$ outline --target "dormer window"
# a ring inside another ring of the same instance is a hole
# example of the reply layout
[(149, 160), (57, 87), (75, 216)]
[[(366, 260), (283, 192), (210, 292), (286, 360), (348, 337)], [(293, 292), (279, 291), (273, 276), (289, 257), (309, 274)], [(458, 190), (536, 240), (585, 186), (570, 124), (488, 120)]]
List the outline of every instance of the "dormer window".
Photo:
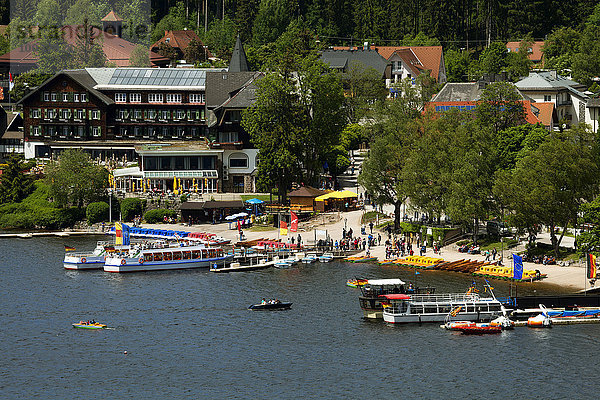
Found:
[(167, 99), (167, 103), (181, 103), (182, 95), (180, 94), (176, 94), (170, 93), (166, 95)]
[(127, 101), (127, 97), (126, 93), (115, 93), (115, 102), (124, 103)]

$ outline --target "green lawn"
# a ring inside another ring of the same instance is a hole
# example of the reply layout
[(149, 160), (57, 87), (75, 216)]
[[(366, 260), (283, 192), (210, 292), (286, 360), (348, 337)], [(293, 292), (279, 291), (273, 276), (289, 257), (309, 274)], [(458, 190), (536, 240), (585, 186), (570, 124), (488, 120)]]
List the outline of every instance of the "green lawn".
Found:
[(257, 232), (272, 231), (278, 229), (272, 226), (267, 226), (257, 225), (259, 226), (254, 226), (249, 229), (250, 231)]
[[(267, 195), (261, 194), (263, 195), (240, 195), (241, 198), (244, 202), (251, 199), (256, 198), (263, 201), (268, 202), (270, 201), (270, 195), (266, 194)], [(273, 199), (277, 200), (277, 195), (273, 195)]]

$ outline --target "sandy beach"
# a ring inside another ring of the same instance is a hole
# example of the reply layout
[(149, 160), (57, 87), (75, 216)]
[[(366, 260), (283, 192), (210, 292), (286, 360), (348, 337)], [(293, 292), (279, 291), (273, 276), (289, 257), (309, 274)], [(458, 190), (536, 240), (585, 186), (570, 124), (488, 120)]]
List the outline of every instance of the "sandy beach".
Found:
[[(300, 222), (298, 232), (293, 234), (295, 238), (300, 233), (304, 244), (314, 245), (315, 229), (326, 230), (328, 234), (334, 241), (341, 239), (344, 226), (352, 228), (354, 236), (360, 235), (362, 210), (341, 213), (328, 213), (320, 216), (310, 221)], [(567, 287), (575, 291), (580, 291), (590, 287), (585, 275), (585, 267), (577, 265), (566, 267), (555, 265), (546, 265), (524, 262), (524, 269), (539, 270), (543, 274), (547, 274), (547, 278), (539, 282)], [(220, 223), (215, 225), (209, 224), (203, 224), (190, 226), (179, 224), (175, 225), (153, 224), (143, 224), (142, 226), (147, 228), (170, 229), (194, 232), (206, 232), (213, 233), (228, 239), (235, 243), (239, 240), (239, 234), (233, 223)], [(450, 245), (441, 249), (441, 256), (445, 261), (452, 261), (466, 259), (485, 261), (485, 255), (474, 255), (457, 252), (457, 245)], [(266, 231), (254, 231), (247, 229), (243, 231), (246, 240), (265, 238), (287, 240), (287, 236), (278, 236), (278, 230), (274, 229)], [(385, 259), (385, 246), (381, 245), (371, 248), (371, 254), (381, 260)], [(504, 250), (504, 264), (510, 266), (510, 251)], [(373, 229), (374, 236), (381, 234), (383, 242), (387, 237), (387, 233)], [(440, 256), (434, 254), (432, 248), (427, 248), (427, 256)], [(323, 239), (324, 235), (320, 235), (317, 239)]]

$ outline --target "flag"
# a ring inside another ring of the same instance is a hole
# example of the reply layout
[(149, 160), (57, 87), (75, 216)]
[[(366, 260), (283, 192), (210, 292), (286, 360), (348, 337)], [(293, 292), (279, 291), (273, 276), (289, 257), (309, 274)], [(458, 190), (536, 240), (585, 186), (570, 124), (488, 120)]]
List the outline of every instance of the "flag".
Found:
[(115, 225), (115, 231), (116, 235), (115, 244), (120, 245), (129, 245), (130, 243), (129, 228), (130, 227), (125, 224), (120, 222), (116, 222)]
[(516, 254), (513, 254), (513, 279), (517, 279), (518, 280), (522, 279), (523, 273), (523, 262), (522, 257)]
[(297, 232), (298, 224), (298, 218), (296, 214), (292, 211), (290, 211), (291, 213), (290, 232)]
[(287, 227), (287, 223), (284, 221), (280, 221), (280, 235), (287, 235), (288, 231)]
[(12, 90), (15, 84), (14, 83), (14, 78), (11, 72), (9, 72), (9, 91), (13, 91)]
[(65, 251), (67, 252), (71, 251), (75, 251), (75, 248), (70, 246), (64, 245)]
[(596, 279), (597, 274), (596, 257), (595, 255), (591, 254), (588, 253), (587, 257), (587, 275), (588, 279)]
[(237, 221), (237, 230), (240, 231), (241, 229), (241, 223), (239, 219)]
[(461, 311), (462, 307), (463, 306), (460, 306), (456, 308), (451, 311), (450, 314), (453, 318), (454, 317)]

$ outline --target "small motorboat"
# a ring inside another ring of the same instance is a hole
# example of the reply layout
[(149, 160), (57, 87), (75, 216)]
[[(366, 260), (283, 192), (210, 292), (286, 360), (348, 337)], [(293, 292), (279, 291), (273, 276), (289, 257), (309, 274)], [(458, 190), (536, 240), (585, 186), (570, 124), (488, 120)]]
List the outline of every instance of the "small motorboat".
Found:
[(107, 328), (107, 325), (92, 321), (93, 322), (87, 321), (81, 321), (78, 323), (74, 323), (71, 325), (75, 328), (84, 329), (102, 329)]
[(355, 288), (366, 285), (368, 283), (368, 279), (362, 278), (355, 278), (353, 279), (348, 279), (346, 283), (347, 286)]
[(276, 300), (277, 301), (260, 302), (262, 303), (254, 304), (249, 306), (248, 309), (253, 310), (287, 310), (291, 308), (292, 304), (291, 302), (283, 302)]
[(316, 254), (313, 254), (309, 253), (303, 258), (302, 258), (301, 262), (305, 264), (310, 264), (316, 262), (318, 258), (317, 258)]
[(318, 261), (324, 263), (330, 262), (333, 261), (334, 257), (332, 253), (327, 252), (322, 255), (318, 257)]
[(475, 327), (476, 323), (472, 321), (449, 321), (444, 324), (444, 328), (448, 330), (453, 330), (458, 331), (464, 329), (462, 328)]
[(539, 307), (541, 310), (541, 314), (528, 318), (527, 323), (527, 327), (540, 328), (552, 328), (552, 321), (547, 311), (546, 307), (542, 304), (540, 304)]
[(476, 335), (489, 334), (502, 333), (502, 326), (488, 323), (478, 323), (473, 326), (465, 326), (459, 329), (462, 334), (469, 335)]
[(275, 268), (285, 269), (290, 267), (295, 263), (295, 259), (291, 259), (287, 258), (289, 259), (282, 259), (275, 262), (274, 265)]

